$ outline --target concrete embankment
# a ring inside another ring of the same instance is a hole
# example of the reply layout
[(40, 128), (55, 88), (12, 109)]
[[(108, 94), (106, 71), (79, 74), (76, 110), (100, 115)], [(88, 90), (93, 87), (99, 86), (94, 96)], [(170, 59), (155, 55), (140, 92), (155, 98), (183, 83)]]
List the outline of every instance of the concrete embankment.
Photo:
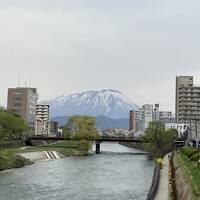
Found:
[(176, 171), (175, 170), (176, 180), (176, 186), (178, 198), (178, 200), (193, 200), (194, 198), (194, 192), (190, 182), (189, 181), (186, 174), (184, 167), (184, 163), (180, 163), (177, 153), (174, 158), (174, 163)]
[(59, 153), (55, 151), (44, 151), (40, 152), (31, 152), (18, 154), (21, 156), (33, 162), (38, 161), (47, 160), (51, 160), (63, 158), (64, 156)]

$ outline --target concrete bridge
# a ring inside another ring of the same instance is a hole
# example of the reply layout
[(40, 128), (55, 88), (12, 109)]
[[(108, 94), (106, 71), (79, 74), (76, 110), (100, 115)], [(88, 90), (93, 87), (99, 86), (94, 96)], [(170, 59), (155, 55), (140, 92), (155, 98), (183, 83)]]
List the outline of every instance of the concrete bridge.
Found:
[[(96, 154), (99, 154), (100, 152), (100, 144), (103, 142), (118, 142), (116, 143), (125, 142), (136, 143), (140, 143), (143, 141), (140, 139), (129, 138), (121, 137), (101, 137), (101, 138), (95, 141), (94, 141), (96, 145)], [(68, 140), (70, 140), (71, 139), (67, 139), (63, 137), (53, 137), (37, 136), (34, 136), (26, 138), (25, 144), (28, 145), (33, 145), (39, 141), (46, 141), (50, 143), (53, 142)]]
[[(137, 144), (142, 143), (142, 139), (131, 138), (121, 137), (101, 137), (101, 138), (94, 141), (96, 145), (96, 154), (99, 154), (100, 152), (100, 146), (102, 142), (114, 142), (121, 143), (119, 142), (133, 143)], [(63, 137), (53, 137), (37, 136), (34, 136), (26, 138), (25, 144), (28, 145), (33, 145), (34, 141), (46, 141), (50, 143), (56, 142), (59, 141), (70, 140)], [(178, 140), (174, 142), (174, 145), (177, 147), (181, 147), (185, 145), (186, 143), (186, 141), (180, 141)]]
[(134, 138), (118, 137), (103, 137), (95, 141), (96, 147), (96, 154), (99, 154), (100, 152), (100, 144), (103, 142), (114, 142), (121, 143), (119, 142), (134, 143), (142, 143), (142, 141), (143, 140)]

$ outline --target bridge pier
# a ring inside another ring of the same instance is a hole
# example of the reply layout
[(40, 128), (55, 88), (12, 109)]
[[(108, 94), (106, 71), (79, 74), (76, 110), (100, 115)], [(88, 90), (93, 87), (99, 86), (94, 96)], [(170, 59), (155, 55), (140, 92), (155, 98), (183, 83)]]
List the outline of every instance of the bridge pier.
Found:
[(101, 142), (97, 142), (95, 143), (96, 145), (96, 154), (100, 154), (100, 146)]

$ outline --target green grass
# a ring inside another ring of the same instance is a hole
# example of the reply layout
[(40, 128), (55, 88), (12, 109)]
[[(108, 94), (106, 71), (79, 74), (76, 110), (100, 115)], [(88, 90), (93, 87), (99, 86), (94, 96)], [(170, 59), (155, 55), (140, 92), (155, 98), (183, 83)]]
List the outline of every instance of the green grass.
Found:
[(60, 153), (65, 156), (85, 155), (89, 154), (88, 153), (88, 150), (81, 148), (83, 146), (81, 146), (79, 141), (62, 141), (64, 142), (60, 142), (46, 145), (38, 146), (33, 146), (24, 148), (20, 148), (4, 149), (0, 149), (0, 170), (8, 169), (13, 168), (20, 167), (29, 164), (31, 164), (31, 162), (25, 159), (18, 155), (18, 154), (23, 153), (33, 152), (50, 151), (56, 151)]
[(15, 152), (18, 153), (34, 152), (45, 151), (56, 151), (64, 155), (65, 156), (82, 155), (86, 153), (87, 152), (81, 152), (80, 150), (80, 146), (78, 141), (63, 141), (65, 142), (60, 142), (46, 145), (38, 146), (26, 147), (26, 149), (16, 149)]
[[(180, 159), (181, 163), (184, 163), (183, 168), (184, 166), (185, 171), (190, 182), (193, 188), (196, 195), (200, 195), (200, 168), (198, 168), (198, 163), (195, 158), (195, 161), (193, 161), (194, 156), (197, 157), (198, 157), (198, 153), (191, 154), (193, 155), (189, 157), (182, 152), (180, 150), (179, 155), (179, 161)], [(196, 151), (196, 149), (193, 150)]]
[(77, 141), (63, 141), (65, 142), (60, 142), (47, 145), (43, 146), (45, 147), (49, 147), (52, 148), (50, 147), (61, 148), (79, 148), (79, 142)]
[(32, 162), (24, 158), (19, 155), (18, 155), (12, 151), (6, 150), (2, 150), (1, 148), (0, 153), (0, 171), (3, 170), (8, 169), (21, 167), (29, 164), (32, 164)]

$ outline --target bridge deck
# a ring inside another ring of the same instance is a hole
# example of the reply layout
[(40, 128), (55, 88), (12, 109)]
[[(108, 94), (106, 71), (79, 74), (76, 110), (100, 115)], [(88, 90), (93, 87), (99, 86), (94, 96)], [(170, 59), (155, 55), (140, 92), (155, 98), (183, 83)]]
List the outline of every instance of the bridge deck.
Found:
[[(103, 137), (94, 141), (101, 142), (131, 142), (140, 143), (141, 141), (141, 139), (128, 138), (124, 138), (110, 137), (111, 138), (107, 137)], [(60, 141), (69, 140), (71, 139), (66, 139), (63, 137), (51, 137), (35, 136), (31, 136), (33, 137), (29, 137), (26, 139), (33, 140), (45, 140), (49, 141), (47, 140)]]

